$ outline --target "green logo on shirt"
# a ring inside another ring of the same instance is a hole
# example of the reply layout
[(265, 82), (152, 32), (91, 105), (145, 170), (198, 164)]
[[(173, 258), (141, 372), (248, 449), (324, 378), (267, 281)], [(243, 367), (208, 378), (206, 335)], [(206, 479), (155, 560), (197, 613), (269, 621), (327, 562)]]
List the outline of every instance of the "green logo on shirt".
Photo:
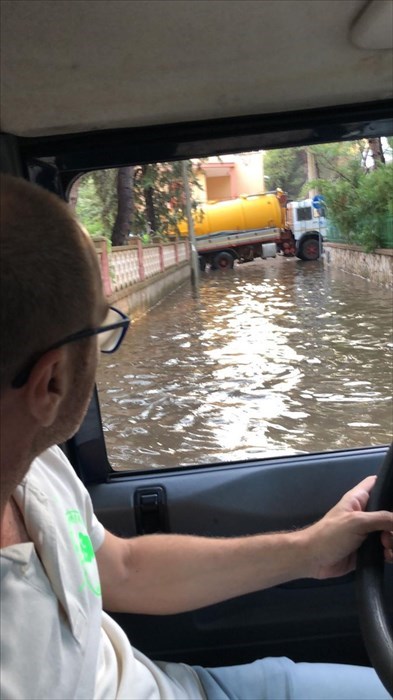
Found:
[(91, 541), (89, 536), (80, 532), (79, 532), (78, 536), (81, 553), (84, 563), (90, 563), (95, 557), (95, 556)]
[(97, 568), (95, 562), (95, 555), (91, 540), (86, 531), (84, 523), (79, 511), (75, 510), (68, 510), (66, 513), (69, 533), (73, 544), (74, 549), (77, 555), (82, 568), (84, 581), (81, 587), (82, 591), (86, 586), (95, 596), (101, 596), (101, 589), (98, 578)]

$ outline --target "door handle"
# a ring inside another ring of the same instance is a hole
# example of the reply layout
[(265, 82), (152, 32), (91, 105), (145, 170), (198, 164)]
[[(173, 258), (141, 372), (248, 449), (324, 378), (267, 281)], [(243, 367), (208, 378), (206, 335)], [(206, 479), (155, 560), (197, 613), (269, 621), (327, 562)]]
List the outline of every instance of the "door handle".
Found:
[(168, 516), (165, 489), (161, 486), (147, 488), (137, 488), (134, 495), (134, 508), (137, 534), (150, 534), (158, 532), (169, 532)]

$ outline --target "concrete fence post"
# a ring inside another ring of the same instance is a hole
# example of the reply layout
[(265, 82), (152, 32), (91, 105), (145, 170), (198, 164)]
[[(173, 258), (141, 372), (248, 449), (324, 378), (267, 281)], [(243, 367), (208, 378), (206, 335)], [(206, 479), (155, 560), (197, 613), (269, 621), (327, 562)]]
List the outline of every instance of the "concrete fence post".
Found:
[(163, 272), (164, 272), (165, 267), (164, 264), (164, 253), (163, 246), (160, 242), (159, 247), (159, 253), (160, 267), (160, 271)]
[(107, 248), (107, 240), (104, 236), (94, 237), (93, 241), (99, 260), (104, 292), (106, 296), (110, 296), (112, 293), (112, 288), (110, 274), (109, 262), (109, 258)]
[(144, 260), (144, 256), (142, 243), (140, 239), (139, 238), (137, 242), (138, 258), (138, 266), (140, 281), (144, 281), (145, 277)]

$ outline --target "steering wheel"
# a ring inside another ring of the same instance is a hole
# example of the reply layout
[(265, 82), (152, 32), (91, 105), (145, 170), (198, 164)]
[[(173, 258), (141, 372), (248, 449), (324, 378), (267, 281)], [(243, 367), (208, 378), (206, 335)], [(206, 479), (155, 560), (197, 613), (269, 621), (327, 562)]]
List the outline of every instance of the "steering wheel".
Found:
[[(369, 534), (358, 552), (356, 579), (356, 585), (361, 628), (365, 645), (370, 659), (381, 681), (393, 697), (393, 629), (389, 620), (387, 606), (384, 600), (383, 591), (384, 567), (383, 551), (379, 532)], [(392, 510), (393, 504), (393, 442), (383, 462), (375, 485), (371, 493), (366, 511), (387, 510)]]

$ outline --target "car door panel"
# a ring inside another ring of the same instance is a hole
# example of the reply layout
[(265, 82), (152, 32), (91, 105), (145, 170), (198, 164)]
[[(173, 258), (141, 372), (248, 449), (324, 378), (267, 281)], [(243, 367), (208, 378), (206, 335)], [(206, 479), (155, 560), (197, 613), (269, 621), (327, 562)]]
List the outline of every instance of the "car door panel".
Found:
[[(168, 531), (209, 536), (237, 536), (304, 526), (322, 516), (347, 489), (369, 474), (377, 472), (387, 449), (383, 447), (261, 460), (249, 462), (137, 474), (112, 474), (107, 483), (91, 484), (89, 488), (97, 515), (108, 530), (125, 537), (138, 535), (135, 516), (135, 493), (142, 488), (151, 491), (158, 487), (165, 492)], [(284, 654), (296, 659), (340, 661), (366, 663), (367, 659), (360, 636), (357, 614), (353, 574), (328, 581), (301, 580), (249, 595), (186, 614), (164, 617), (132, 615), (117, 615), (133, 644), (153, 657), (215, 665), (249, 661), (258, 656)], [(390, 570), (389, 586), (393, 585), (393, 578)]]
[[(368, 475), (377, 472), (387, 448), (363, 449), (312, 455), (277, 458), (191, 468), (147, 472), (143, 474), (113, 473), (105, 484), (91, 484), (89, 488), (97, 511), (107, 522), (108, 527), (116, 527), (116, 521), (124, 508), (128, 514), (129, 530), (125, 533), (129, 536), (137, 534), (133, 511), (134, 495), (139, 488), (153, 489), (162, 487), (166, 493), (170, 532), (185, 532), (209, 536), (235, 536), (303, 526), (315, 520), (337, 501), (343, 493)], [(113, 523), (110, 513), (114, 513)]]

